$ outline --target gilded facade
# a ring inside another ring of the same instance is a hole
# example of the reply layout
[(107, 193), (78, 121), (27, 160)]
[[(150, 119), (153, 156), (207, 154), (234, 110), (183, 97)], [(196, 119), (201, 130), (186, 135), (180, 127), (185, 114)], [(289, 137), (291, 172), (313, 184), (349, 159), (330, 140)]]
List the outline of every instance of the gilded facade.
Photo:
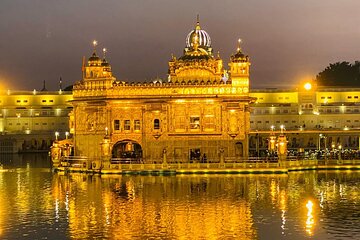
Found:
[(244, 54), (239, 46), (235, 54), (230, 59), (228, 75), (219, 56), (214, 56), (209, 35), (202, 30), (198, 21), (194, 29), (188, 34), (183, 56), (178, 57), (172, 56), (169, 62), (169, 77), (167, 81), (158, 81), (143, 83), (129, 83), (112, 76), (111, 67), (106, 58), (99, 58), (95, 48), (93, 54), (83, 66), (83, 79), (74, 84), (72, 104), (74, 108), (70, 118), (70, 130), (74, 135), (75, 155), (84, 156), (95, 159), (101, 157), (100, 144), (104, 138), (110, 139), (111, 147), (111, 154), (113, 159), (133, 159), (144, 162), (182, 162), (208, 160), (217, 161), (221, 155), (233, 159), (247, 156), (248, 150), (248, 134), (250, 130), (250, 112), (249, 105), (254, 99), (249, 96), (249, 57)]

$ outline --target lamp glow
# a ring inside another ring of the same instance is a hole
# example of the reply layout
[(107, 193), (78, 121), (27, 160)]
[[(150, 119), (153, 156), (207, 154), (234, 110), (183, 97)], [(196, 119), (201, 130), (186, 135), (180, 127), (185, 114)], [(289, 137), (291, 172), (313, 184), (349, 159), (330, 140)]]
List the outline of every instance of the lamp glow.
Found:
[(308, 91), (312, 89), (312, 84), (309, 82), (308, 82), (304, 84), (304, 89)]

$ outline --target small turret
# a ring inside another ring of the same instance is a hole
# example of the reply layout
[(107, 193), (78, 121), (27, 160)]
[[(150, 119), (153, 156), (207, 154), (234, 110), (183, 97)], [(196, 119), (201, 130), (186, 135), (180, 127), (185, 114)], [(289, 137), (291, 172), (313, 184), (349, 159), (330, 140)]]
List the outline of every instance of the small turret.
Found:
[(230, 78), (234, 86), (238, 86), (249, 87), (249, 76), (250, 66), (251, 64), (249, 60), (249, 57), (242, 52), (241, 45), (241, 39), (239, 39), (238, 42), (237, 52), (233, 55), (230, 57), (230, 61), (229, 65), (230, 69)]
[(85, 69), (85, 73), (83, 77), (85, 79), (96, 79), (111, 78), (112, 76), (111, 67), (107, 60), (106, 59), (106, 50), (104, 47), (103, 52), (103, 59), (102, 59), (97, 55), (96, 51), (96, 47), (98, 43), (95, 39), (93, 42), (93, 52), (92, 56), (88, 59), (88, 65), (84, 67)]

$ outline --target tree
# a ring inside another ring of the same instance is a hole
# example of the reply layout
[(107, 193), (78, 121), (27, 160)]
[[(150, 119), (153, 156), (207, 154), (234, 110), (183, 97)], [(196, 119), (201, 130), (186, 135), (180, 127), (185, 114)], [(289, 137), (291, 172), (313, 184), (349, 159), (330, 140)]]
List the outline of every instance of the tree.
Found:
[(318, 86), (329, 86), (360, 87), (360, 62), (356, 60), (354, 64), (344, 61), (342, 62), (338, 62), (331, 64), (316, 76), (316, 79)]
[(65, 88), (64, 87), (64, 91), (72, 91), (73, 89), (73, 85), (70, 85)]

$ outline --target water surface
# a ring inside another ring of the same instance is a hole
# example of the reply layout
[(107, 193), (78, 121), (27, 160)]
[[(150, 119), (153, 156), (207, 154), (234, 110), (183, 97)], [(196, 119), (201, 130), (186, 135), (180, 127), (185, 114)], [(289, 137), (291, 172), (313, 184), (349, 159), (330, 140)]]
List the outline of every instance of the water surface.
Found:
[(318, 172), (314, 171), (279, 175), (189, 175), (167, 176), (107, 176), (76, 174), (66, 175), (52, 172), (46, 155), (8, 155), (0, 157), (4, 169), (0, 173), (0, 239), (100, 239), (105, 238), (116, 239), (308, 239), (360, 239), (360, 172)]

